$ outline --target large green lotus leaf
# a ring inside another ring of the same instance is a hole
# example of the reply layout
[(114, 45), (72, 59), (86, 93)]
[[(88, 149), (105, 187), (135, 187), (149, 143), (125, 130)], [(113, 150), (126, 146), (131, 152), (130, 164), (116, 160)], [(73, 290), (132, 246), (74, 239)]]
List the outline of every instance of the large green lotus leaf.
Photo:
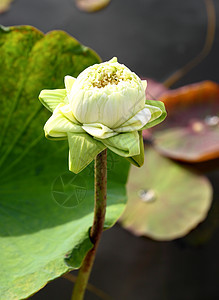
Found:
[[(0, 299), (21, 299), (29, 296), (41, 288), (49, 281), (72, 269), (79, 267), (84, 256), (91, 247), (88, 231), (92, 224), (93, 214), (93, 200), (94, 188), (92, 163), (84, 171), (77, 175), (68, 171), (68, 147), (66, 141), (47, 141), (43, 133), (43, 127), (50, 114), (41, 104), (38, 99), (39, 91), (44, 88), (64, 88), (63, 77), (67, 74), (76, 76), (86, 67), (99, 61), (98, 56), (91, 50), (81, 45), (75, 40), (64, 32), (58, 31), (51, 32), (46, 35), (31, 27), (2, 28), (0, 32), (0, 68), (1, 72), (0, 81), (1, 106), (0, 115), (0, 244), (1, 251), (0, 260), (1, 271), (0, 282)], [(129, 165), (127, 161), (108, 151), (108, 201), (105, 228), (108, 228), (114, 224), (124, 209), (126, 198), (125, 186)]]
[(206, 177), (198, 175), (174, 162), (161, 156), (153, 150), (146, 150), (145, 156), (146, 160), (144, 165), (141, 169), (131, 168), (128, 183), (128, 203), (124, 213), (121, 218), (121, 224), (127, 229), (139, 236), (146, 236), (158, 240), (172, 240), (183, 236), (198, 225), (206, 216), (210, 207), (212, 199), (212, 189), (210, 184)]
[(157, 150), (164, 155), (179, 160), (189, 162), (200, 162), (219, 157), (219, 84), (207, 81), (186, 86), (173, 91), (170, 91), (163, 95), (160, 99), (164, 102), (168, 112), (168, 117), (162, 124), (157, 126), (154, 130), (154, 143)]

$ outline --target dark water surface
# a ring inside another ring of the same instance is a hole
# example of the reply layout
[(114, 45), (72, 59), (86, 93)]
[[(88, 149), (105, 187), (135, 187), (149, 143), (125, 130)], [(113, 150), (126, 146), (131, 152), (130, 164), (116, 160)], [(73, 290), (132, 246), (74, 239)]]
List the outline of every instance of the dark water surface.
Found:
[[(120, 62), (124, 63), (139, 75), (150, 77), (160, 81), (164, 80), (176, 70), (193, 58), (200, 52), (205, 40), (207, 20), (204, 0), (113, 0), (108, 8), (98, 13), (88, 14), (80, 12), (76, 9), (72, 0), (15, 0), (9, 12), (0, 16), (0, 23), (5, 26), (18, 25), (32, 25), (45, 32), (55, 29), (61, 29), (66, 31), (84, 44), (92, 48), (105, 60), (117, 55)], [(133, 236), (118, 225), (103, 234), (103, 235), (90, 281), (117, 300), (217, 300), (219, 295), (218, 274), (219, 232), (215, 232), (206, 244), (195, 248), (183, 241), (163, 242), (157, 242)], [(187, 84), (207, 79), (219, 82), (219, 23), (218, 21), (214, 44), (209, 56), (199, 65), (178, 82), (175, 86)], [(71, 283), (61, 278), (49, 284), (30, 299), (37, 300), (62, 299), (69, 300), (72, 288)], [(215, 189), (214, 201), (219, 200), (218, 181), (218, 172), (213, 172), (210, 177)], [(219, 0), (214, 0), (216, 15), (219, 21)], [(99, 298), (88, 292), (86, 299), (94, 300)]]

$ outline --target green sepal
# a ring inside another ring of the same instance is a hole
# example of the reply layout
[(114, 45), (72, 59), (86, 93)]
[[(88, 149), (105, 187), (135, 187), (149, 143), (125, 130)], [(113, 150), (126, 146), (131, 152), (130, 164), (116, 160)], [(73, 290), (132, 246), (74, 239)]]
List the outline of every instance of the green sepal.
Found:
[(139, 137), (140, 150), (140, 154), (130, 157), (125, 158), (129, 161), (129, 162), (138, 167), (141, 167), (144, 163), (144, 146), (142, 134), (142, 131), (138, 131)]
[(91, 163), (96, 156), (98, 154), (106, 148), (103, 144), (92, 137), (86, 133), (72, 133), (68, 132), (67, 135), (68, 135), (69, 151), (69, 170), (77, 174), (78, 173), (82, 171), (85, 167)]
[(51, 136), (46, 133), (45, 132), (45, 137), (49, 140), (58, 141), (67, 140), (68, 138), (66, 133), (66, 136), (59, 137), (55, 137)]
[(139, 154), (140, 153), (139, 136), (137, 130), (133, 132), (121, 133), (112, 137), (105, 139), (97, 139), (99, 140), (108, 148), (115, 153), (121, 156), (126, 157), (131, 157)]
[(142, 130), (150, 128), (160, 123), (165, 119), (167, 115), (164, 104), (163, 102), (154, 100), (146, 100), (146, 104), (149, 105), (159, 108), (162, 112), (162, 113), (157, 119), (155, 116), (155, 119), (145, 125), (142, 129)]
[(61, 103), (67, 103), (66, 99), (67, 95), (66, 89), (56, 89), (52, 90), (43, 90), (40, 92), (39, 99), (42, 104), (49, 110), (52, 112), (54, 111), (57, 106)]

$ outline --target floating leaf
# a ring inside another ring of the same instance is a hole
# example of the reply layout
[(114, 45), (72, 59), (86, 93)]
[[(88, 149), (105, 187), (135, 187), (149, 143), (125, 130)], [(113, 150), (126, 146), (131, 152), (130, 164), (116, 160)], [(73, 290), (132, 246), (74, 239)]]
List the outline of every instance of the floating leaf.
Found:
[(217, 158), (219, 157), (219, 85), (209, 81), (191, 85), (172, 91), (168, 92), (159, 99), (164, 102), (168, 112), (168, 118), (160, 125), (156, 127), (154, 132), (155, 146), (158, 151), (164, 155), (179, 160), (189, 162), (199, 162)]
[(0, 14), (5, 12), (8, 11), (13, 0), (0, 0)]
[(146, 161), (143, 167), (139, 169), (132, 167), (129, 175), (128, 186), (128, 203), (124, 213), (121, 218), (121, 222), (122, 226), (139, 236), (146, 236), (158, 240), (172, 240), (183, 236), (200, 223), (206, 216), (211, 204), (212, 194), (212, 189), (208, 180), (204, 177), (196, 174), (184, 168), (178, 164), (172, 161), (162, 157), (152, 149), (146, 151), (145, 155)]
[[(186, 244), (185, 245), (197, 246), (201, 246), (208, 243), (212, 238), (218, 229), (219, 225), (219, 217), (218, 219), (219, 211), (219, 204), (218, 199), (215, 199), (212, 204), (211, 208), (205, 221), (200, 224), (199, 225), (196, 229), (192, 230), (187, 236), (185, 236), (181, 242)], [(216, 194), (215, 192), (214, 190), (214, 194)]]
[[(92, 64), (99, 62), (98, 56), (91, 50), (81, 45), (74, 39), (62, 31), (54, 31), (44, 35), (34, 28), (27, 26), (0, 29), (0, 67), (1, 71), (0, 84), (1, 103), (0, 118), (0, 238), (1, 251), (0, 262), (1, 267), (0, 288), (0, 299), (23, 299), (34, 293), (45, 285), (49, 281), (72, 269), (79, 267), (83, 258), (92, 245), (90, 241), (88, 231), (92, 224), (93, 214), (93, 169), (91, 165), (81, 173), (77, 175), (68, 171), (68, 147), (66, 142), (53, 142), (47, 141), (43, 134), (43, 126), (48, 117), (49, 113), (41, 104), (38, 99), (39, 92), (44, 88), (64, 88), (63, 79), (66, 74), (76, 77), (83, 69)], [(130, 163), (108, 151), (108, 201), (105, 228), (112, 226), (116, 221), (124, 208), (126, 199), (125, 184)]]
[(76, 0), (76, 4), (79, 9), (83, 11), (91, 13), (91, 12), (95, 12), (101, 10), (107, 6), (108, 6), (111, 0)]

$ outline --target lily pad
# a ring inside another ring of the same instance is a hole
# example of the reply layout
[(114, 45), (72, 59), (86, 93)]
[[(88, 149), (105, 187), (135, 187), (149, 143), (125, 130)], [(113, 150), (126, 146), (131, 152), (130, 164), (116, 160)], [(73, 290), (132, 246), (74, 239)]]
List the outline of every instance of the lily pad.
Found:
[(196, 163), (219, 157), (219, 85), (209, 81), (208, 81), (186, 86), (173, 91), (168, 92), (159, 99), (164, 102), (168, 112), (168, 118), (161, 125), (157, 126), (153, 132), (154, 134), (154, 143), (157, 150), (164, 155), (181, 161)]
[(125, 211), (120, 220), (122, 226), (136, 235), (141, 236), (146, 236), (158, 240), (171, 240), (182, 237), (198, 225), (206, 217), (212, 201), (212, 188), (209, 182), (206, 178), (195, 173), (166, 158), (162, 157), (151, 148), (145, 152), (146, 161), (145, 165), (140, 169), (132, 167), (129, 175), (128, 186), (128, 202)]
[[(219, 217), (218, 219), (219, 211), (219, 203), (217, 197), (213, 202), (210, 210), (207, 217), (196, 229), (191, 231), (187, 236), (185, 236), (181, 242), (185, 244), (185, 245), (198, 246), (202, 246), (208, 243), (214, 236), (214, 235), (218, 229), (219, 225)], [(215, 191), (214, 189), (214, 194), (216, 194)]]
[(95, 12), (103, 9), (107, 6), (108, 6), (111, 1), (112, 0), (76, 0), (76, 4), (79, 9), (83, 11), (91, 13), (91, 12)]
[[(0, 67), (1, 71), (0, 84), (1, 101), (0, 120), (0, 237), (1, 250), (0, 263), (1, 267), (0, 288), (0, 299), (21, 299), (26, 298), (40, 289), (49, 281), (60, 276), (64, 273), (79, 267), (88, 250), (92, 247), (88, 233), (93, 221), (93, 196), (94, 192), (93, 171), (93, 166), (89, 165), (84, 171), (77, 175), (68, 171), (68, 147), (66, 141), (47, 141), (43, 133), (43, 126), (48, 118), (48, 112), (41, 104), (38, 99), (39, 92), (44, 88), (60, 88), (64, 87), (63, 79), (66, 74), (76, 77), (84, 68), (99, 61), (98, 55), (62, 31), (54, 31), (45, 35), (34, 28), (27, 26), (3, 28), (0, 31)], [(108, 201), (105, 228), (111, 227), (120, 216), (125, 206), (126, 198), (126, 192), (125, 187), (129, 166), (127, 161), (108, 151)]]

